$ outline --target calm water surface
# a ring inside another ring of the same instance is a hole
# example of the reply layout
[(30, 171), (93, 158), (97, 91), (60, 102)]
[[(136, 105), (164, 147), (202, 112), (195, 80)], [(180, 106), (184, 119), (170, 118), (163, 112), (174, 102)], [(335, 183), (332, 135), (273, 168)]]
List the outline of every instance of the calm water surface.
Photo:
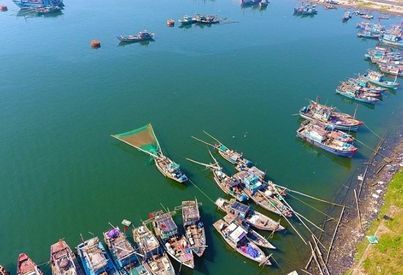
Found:
[[(343, 111), (353, 113), (357, 105), (335, 94), (335, 88), (341, 80), (368, 69), (369, 64), (362, 59), (366, 49), (375, 45), (374, 41), (356, 39), (355, 35), (357, 19), (341, 24), (342, 9), (329, 11), (321, 10), (315, 18), (300, 18), (292, 16), (293, 1), (273, 1), (266, 10), (241, 9), (237, 1), (168, 0), (68, 1), (62, 15), (54, 17), (18, 17), (18, 9), (8, 0), (9, 12), (0, 14), (1, 43), (0, 48), (0, 156), (0, 221), (0, 263), (15, 273), (17, 253), (26, 252), (39, 264), (48, 261), (50, 244), (64, 237), (72, 247), (78, 244), (80, 233), (89, 238), (92, 233), (100, 236), (110, 222), (117, 225), (125, 217), (137, 224), (151, 211), (161, 208), (161, 204), (171, 209), (183, 200), (196, 197), (203, 203), (202, 212), (207, 229), (208, 248), (204, 257), (196, 262), (196, 270), (181, 269), (184, 274), (227, 274), (286, 273), (305, 264), (307, 248), (292, 230), (277, 234), (272, 241), (279, 249), (272, 252), (279, 266), (263, 269), (232, 251), (210, 225), (222, 215), (198, 189), (191, 185), (184, 187), (163, 178), (145, 155), (111, 138), (111, 134), (122, 132), (152, 122), (164, 151), (180, 163), (200, 188), (213, 199), (224, 195), (213, 182), (209, 171), (186, 161), (185, 156), (209, 162), (207, 148), (191, 139), (190, 135), (203, 136), (202, 130), (208, 130), (229, 146), (243, 152), (267, 172), (277, 183), (332, 201), (350, 173), (370, 156), (370, 151), (359, 145), (360, 153), (352, 160), (341, 159), (307, 145), (297, 139), (294, 134), (300, 120), (294, 115), (311, 98), (320, 97), (322, 101), (336, 106)], [(372, 109), (360, 104), (356, 114), (379, 134), (384, 134), (398, 119), (395, 114), (402, 109), (402, 98), (399, 91), (385, 96), (383, 102)], [(215, 14), (234, 22), (210, 27), (166, 28), (165, 20), (195, 13)], [(156, 33), (156, 41), (145, 45), (137, 44), (121, 47), (115, 37), (122, 33), (134, 33), (145, 28)], [(290, 197), (291, 205), (319, 224), (323, 217)], [(373, 147), (378, 140), (368, 129), (358, 132), (357, 138)], [(90, 50), (89, 41), (94, 38), (102, 40), (102, 49)], [(306, 201), (324, 210), (326, 205)], [(297, 225), (304, 235), (309, 235), (301, 226)], [(228, 172), (234, 171), (227, 165)], [(44, 265), (45, 272), (51, 271)]]

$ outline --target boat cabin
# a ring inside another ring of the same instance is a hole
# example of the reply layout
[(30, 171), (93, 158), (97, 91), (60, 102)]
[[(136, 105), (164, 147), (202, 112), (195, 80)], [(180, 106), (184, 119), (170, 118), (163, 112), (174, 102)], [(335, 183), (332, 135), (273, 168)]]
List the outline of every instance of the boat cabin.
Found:
[(157, 227), (159, 231), (159, 234), (162, 239), (167, 239), (176, 235), (177, 235), (178, 230), (177, 226), (173, 220), (172, 216), (168, 213), (163, 213), (155, 218), (155, 222)]

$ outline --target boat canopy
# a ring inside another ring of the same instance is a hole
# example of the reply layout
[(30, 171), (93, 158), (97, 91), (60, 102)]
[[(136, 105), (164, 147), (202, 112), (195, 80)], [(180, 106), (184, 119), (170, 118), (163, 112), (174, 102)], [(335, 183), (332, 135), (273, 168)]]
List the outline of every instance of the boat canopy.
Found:
[(242, 204), (238, 202), (234, 202), (231, 206), (231, 208), (232, 210), (243, 218), (245, 218), (249, 210), (250, 209), (248, 205)]
[(148, 125), (126, 132), (114, 135), (113, 136), (121, 141), (134, 147), (145, 151), (150, 153), (156, 156), (161, 150), (158, 141), (154, 133), (153, 128), (151, 124), (146, 124)]
[(177, 234), (177, 226), (173, 220), (171, 215), (167, 213), (166, 213), (156, 218), (155, 222), (156, 220), (157, 225), (161, 232), (161, 236), (163, 239), (168, 238), (176, 234)]
[(230, 224), (228, 229), (232, 231), (230, 234), (230, 238), (236, 243), (237, 243), (245, 237), (247, 232), (241, 227), (236, 225), (237, 224), (231, 223), (233, 224)]
[(220, 151), (225, 152), (228, 150), (229, 150), (225, 145), (221, 144), (220, 144), (218, 148)]

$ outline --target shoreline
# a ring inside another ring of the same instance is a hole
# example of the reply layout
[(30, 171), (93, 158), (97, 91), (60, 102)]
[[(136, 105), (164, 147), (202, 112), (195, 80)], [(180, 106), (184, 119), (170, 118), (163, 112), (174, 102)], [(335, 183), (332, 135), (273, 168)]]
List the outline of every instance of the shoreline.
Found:
[[(344, 186), (345, 196), (338, 202), (347, 206), (340, 220), (340, 224), (338, 228), (333, 224), (327, 226), (326, 220), (324, 223), (325, 236), (323, 241), (330, 242), (329, 237), (335, 234), (334, 241), (329, 254), (329, 259), (327, 266), (331, 274), (341, 274), (350, 270), (355, 264), (354, 260), (359, 243), (364, 239), (367, 232), (373, 222), (378, 218), (378, 214), (384, 202), (384, 196), (393, 177), (399, 170), (403, 164), (403, 136), (399, 130), (396, 134), (392, 134), (378, 144), (378, 151), (369, 159), (369, 163), (361, 167), (354, 172)], [(340, 216), (340, 209), (332, 208), (329, 212), (335, 217)], [(316, 266), (312, 265), (310, 271), (315, 270)], [(357, 199), (356, 199), (354, 193), (356, 189)], [(357, 201), (359, 206), (357, 211)]]
[[(403, 4), (401, 4), (397, 1), (391, 0), (382, 1), (384, 0), (362, 0), (358, 1), (350, 0), (339, 0), (335, 6), (348, 9), (352, 9), (367, 10), (379, 12), (385, 14), (403, 16)], [(310, 2), (323, 6), (330, 5), (324, 0), (311, 0)]]

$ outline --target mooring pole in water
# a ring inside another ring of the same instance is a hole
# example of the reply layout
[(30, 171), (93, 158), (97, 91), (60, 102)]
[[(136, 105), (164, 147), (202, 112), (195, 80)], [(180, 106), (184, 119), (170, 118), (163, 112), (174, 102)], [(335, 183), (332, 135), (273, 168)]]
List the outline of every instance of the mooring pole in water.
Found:
[(330, 273), (328, 269), (326, 264), (323, 259), (322, 253), (319, 248), (314, 235), (312, 235), (313, 241), (315, 245), (315, 248), (318, 253), (319, 262), (321, 262), (321, 265), (322, 263), (327, 274), (331, 274)]
[(359, 207), (357, 195), (356, 191), (354, 188), (354, 193), (357, 209), (356, 207), (357, 211), (359, 220), (361, 231), (363, 230), (361, 219), (361, 217)]
[(334, 231), (329, 247), (326, 257), (326, 261), (324, 262), (328, 263), (329, 258), (331, 250), (332, 250), (334, 240), (338, 230), (338, 228), (342, 219), (344, 213), (345, 207), (343, 207), (337, 224)]
[(317, 265), (321, 275), (324, 275), (323, 271), (319, 263), (315, 252), (311, 243), (310, 241), (309, 244), (309, 245), (311, 249), (313, 259), (314, 259)]

